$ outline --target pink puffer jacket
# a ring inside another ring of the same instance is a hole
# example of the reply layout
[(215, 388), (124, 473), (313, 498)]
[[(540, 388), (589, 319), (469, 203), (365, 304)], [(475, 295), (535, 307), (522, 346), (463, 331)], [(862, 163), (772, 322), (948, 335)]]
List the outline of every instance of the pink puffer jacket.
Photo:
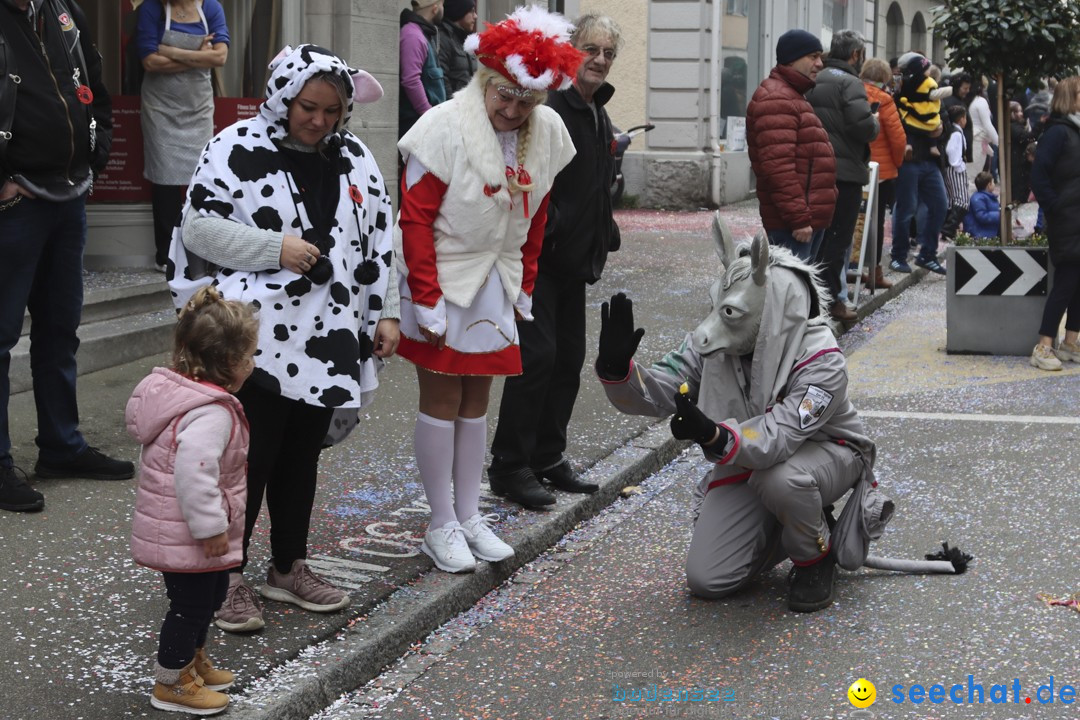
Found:
[[(132, 555), (137, 563), (157, 570), (177, 572), (206, 572), (237, 567), (241, 564), (246, 501), (246, 478), (249, 431), (242, 407), (236, 398), (218, 386), (197, 382), (165, 368), (156, 368), (135, 389), (126, 407), (127, 430), (143, 445), (131, 538)], [(201, 541), (227, 531), (230, 548), (224, 557), (206, 558)], [(227, 430), (220, 413), (208, 412), (211, 405), (226, 410), (230, 417), (231, 430)]]

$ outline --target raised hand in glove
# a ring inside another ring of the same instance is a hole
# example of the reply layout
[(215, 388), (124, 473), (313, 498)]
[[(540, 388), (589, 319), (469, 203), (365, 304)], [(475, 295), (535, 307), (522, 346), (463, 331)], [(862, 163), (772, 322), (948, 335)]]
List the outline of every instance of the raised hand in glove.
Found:
[(711, 445), (722, 439), (725, 446), (730, 432), (718, 425), (704, 414), (690, 398), (687, 394), (677, 392), (674, 397), (676, 410), (670, 422), (670, 426), (673, 437), (677, 439), (687, 439), (692, 440), (702, 445)]
[(597, 366), (601, 375), (607, 379), (623, 379), (628, 374), (631, 360), (645, 332), (643, 328), (634, 328), (632, 301), (622, 292), (611, 297), (610, 303), (604, 302), (601, 307), (601, 325)]

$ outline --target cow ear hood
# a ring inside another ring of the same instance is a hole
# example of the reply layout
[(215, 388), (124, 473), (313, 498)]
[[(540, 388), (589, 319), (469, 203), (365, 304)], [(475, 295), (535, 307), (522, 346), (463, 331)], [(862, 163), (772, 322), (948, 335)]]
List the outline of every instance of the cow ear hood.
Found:
[(383, 96), (383, 89), (376, 79), (363, 70), (352, 68), (343, 60), (326, 48), (311, 44), (303, 44), (294, 48), (287, 46), (268, 64), (271, 71), (266, 88), (266, 99), (260, 107), (260, 114), (268, 123), (271, 136), (278, 139), (284, 137), (288, 130), (288, 112), (291, 104), (310, 79), (321, 72), (337, 74), (343, 81), (347, 101), (344, 109), (343, 126), (350, 120), (354, 104), (375, 102)]

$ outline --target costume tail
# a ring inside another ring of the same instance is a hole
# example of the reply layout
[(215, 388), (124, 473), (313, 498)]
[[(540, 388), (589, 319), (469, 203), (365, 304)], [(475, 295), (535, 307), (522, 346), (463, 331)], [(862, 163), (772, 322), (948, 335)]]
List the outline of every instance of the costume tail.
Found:
[(915, 560), (886, 558), (872, 555), (867, 556), (863, 567), (906, 573), (919, 574), (941, 573), (946, 574), (960, 574), (966, 571), (969, 562), (973, 560), (973, 556), (963, 552), (958, 547), (950, 547), (946, 541), (942, 546), (942, 550), (925, 555), (926, 560)]

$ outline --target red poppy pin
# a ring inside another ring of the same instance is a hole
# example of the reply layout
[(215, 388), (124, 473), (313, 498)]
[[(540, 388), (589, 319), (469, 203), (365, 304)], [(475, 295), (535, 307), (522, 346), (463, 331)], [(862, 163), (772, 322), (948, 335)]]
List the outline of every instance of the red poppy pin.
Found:
[(81, 104), (87, 105), (93, 102), (93, 93), (89, 87), (85, 85), (78, 85), (76, 92), (77, 98)]
[(490, 197), (498, 193), (502, 186), (490, 185), (484, 185), (484, 192), (485, 196)]
[(362, 204), (364, 199), (362, 194), (358, 187), (354, 185), (350, 185), (349, 191), (349, 195), (352, 200), (357, 204)]
[(609, 150), (611, 156), (615, 156), (617, 151), (617, 141), (613, 139), (610, 143)]

